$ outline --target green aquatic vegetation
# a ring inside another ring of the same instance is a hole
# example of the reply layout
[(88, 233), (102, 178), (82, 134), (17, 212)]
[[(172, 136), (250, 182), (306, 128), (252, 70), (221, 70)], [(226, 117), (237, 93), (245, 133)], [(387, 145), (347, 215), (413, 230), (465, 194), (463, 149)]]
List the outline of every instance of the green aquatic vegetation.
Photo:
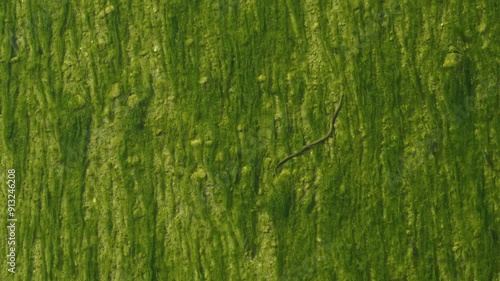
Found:
[[(48, 3), (41, 5), (31, 1), (5, 1), (0, 4), (2, 27), (0, 39), (0, 168), (16, 169), (17, 183), (16, 278), (50, 280), (226, 280), (497, 280), (500, 270), (495, 254), (499, 252), (498, 134), (500, 127), (498, 89), (498, 5), (494, 0), (456, 1), (445, 5), (420, 1), (267, 1), (259, 0), (183, 1), (172, 0), (135, 3), (110, 1)], [(294, 153), (302, 156), (274, 170), (281, 160)], [(345, 96), (337, 119), (330, 122), (341, 95)], [(0, 279), (12, 279), (5, 270)], [(335, 122), (335, 139), (330, 137)], [(314, 149), (296, 153), (302, 147)], [(7, 253), (7, 243), (0, 244)]]

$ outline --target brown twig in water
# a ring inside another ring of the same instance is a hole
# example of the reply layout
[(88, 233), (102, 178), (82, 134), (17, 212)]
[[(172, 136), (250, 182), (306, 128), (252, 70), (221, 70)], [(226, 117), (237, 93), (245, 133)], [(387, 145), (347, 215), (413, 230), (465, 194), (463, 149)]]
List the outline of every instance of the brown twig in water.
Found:
[(277, 170), (283, 165), (290, 160), (301, 155), (305, 152), (312, 148), (314, 146), (320, 144), (324, 142), (329, 138), (333, 136), (334, 130), (334, 125), (339, 113), (342, 106), (343, 97), (344, 95), (342, 94), (337, 108), (335, 111), (331, 120), (330, 129), (326, 135), (316, 141), (313, 142), (304, 146), (301, 150), (286, 157), (277, 164), (275, 168), (275, 174), (277, 174)]

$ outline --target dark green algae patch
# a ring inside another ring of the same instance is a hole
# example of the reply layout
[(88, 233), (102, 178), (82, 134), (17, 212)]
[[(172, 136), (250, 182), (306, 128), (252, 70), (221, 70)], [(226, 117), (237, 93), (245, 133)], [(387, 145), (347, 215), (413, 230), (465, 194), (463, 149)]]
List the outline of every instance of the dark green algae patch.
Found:
[[(340, 3), (329, 1), (228, 1), (105, 2), (79, 3), (66, 1), (41, 5), (32, 1), (6, 1), (0, 4), (2, 27), (0, 39), (1, 135), (1, 174), (7, 176), (7, 169), (16, 169), (17, 185), (16, 276), (3, 270), (1, 280), (370, 280), (495, 280), (499, 278), (499, 213), (500, 191), (498, 187), (499, 147), (499, 29), (500, 6), (494, 0), (430, 3), (419, 1), (359, 1)], [(342, 93), (345, 103), (336, 123), (335, 137), (286, 163), (276, 176), (273, 171), (278, 161), (328, 132), (329, 120)], [(6, 190), (0, 205), (6, 209)], [(7, 219), (7, 212), (0, 212), (2, 221)], [(0, 244), (7, 253), (7, 243)]]

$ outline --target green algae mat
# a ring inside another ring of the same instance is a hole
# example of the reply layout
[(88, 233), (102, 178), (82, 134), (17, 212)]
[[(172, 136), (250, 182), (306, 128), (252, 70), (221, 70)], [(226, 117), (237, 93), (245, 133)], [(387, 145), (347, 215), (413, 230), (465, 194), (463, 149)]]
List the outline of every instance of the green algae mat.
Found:
[[(45, 1), (22, 0), (0, 2), (0, 164), (1, 186), (0, 206), (2, 267), (0, 280), (409, 280), (500, 280), (500, 74), (500, 2), (496, 0), (409, 1), (245, 0)], [(331, 119), (343, 96), (342, 106), (334, 123)]]

